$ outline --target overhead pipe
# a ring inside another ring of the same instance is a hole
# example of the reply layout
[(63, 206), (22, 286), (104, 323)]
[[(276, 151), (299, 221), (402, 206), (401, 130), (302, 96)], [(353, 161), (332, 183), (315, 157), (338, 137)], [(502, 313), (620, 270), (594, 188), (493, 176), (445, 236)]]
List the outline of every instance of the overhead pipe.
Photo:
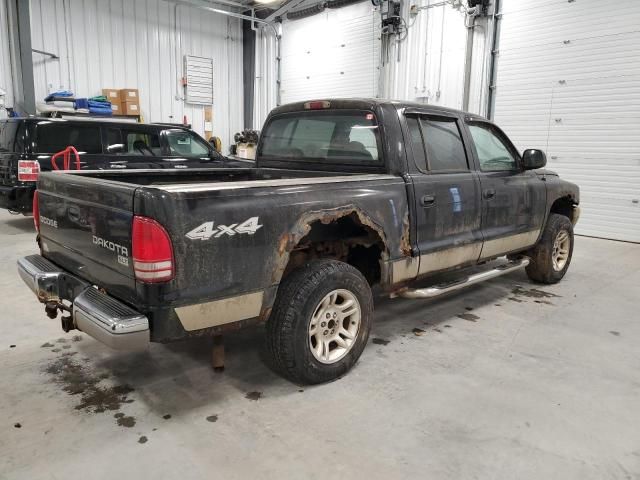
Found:
[(493, 24), (490, 67), (489, 72), (489, 81), (487, 99), (487, 110), (486, 115), (488, 119), (492, 120), (494, 115), (495, 105), (495, 94), (497, 75), (497, 63), (499, 51), (500, 21), (502, 17), (502, 13), (500, 11), (500, 0), (495, 0), (493, 14), (492, 18)]
[(473, 56), (473, 46), (475, 23), (476, 18), (474, 14), (472, 17), (471, 25), (465, 25), (467, 29), (467, 35), (465, 51), (464, 76), (463, 95), (463, 102), (462, 111), (469, 111), (470, 86), (471, 80), (471, 72)]

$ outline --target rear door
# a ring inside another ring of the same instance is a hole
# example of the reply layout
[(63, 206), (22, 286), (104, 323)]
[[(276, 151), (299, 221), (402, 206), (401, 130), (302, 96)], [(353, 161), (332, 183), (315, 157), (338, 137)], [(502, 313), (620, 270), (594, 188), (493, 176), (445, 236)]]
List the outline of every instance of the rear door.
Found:
[(546, 187), (541, 178), (532, 171), (524, 171), (519, 153), (500, 129), (488, 122), (472, 120), (467, 123), (479, 169), (479, 175), (482, 192), (482, 234), (484, 241), (481, 256), (482, 260), (531, 246), (537, 241), (544, 219), (546, 208)]
[(422, 275), (477, 261), (482, 245), (480, 214), (481, 208), (479, 183), (476, 173), (470, 168), (472, 159), (463, 141), (461, 130), (461, 120), (456, 114), (442, 113), (414, 113), (406, 115), (406, 123), (413, 153), (413, 165), (410, 161), (410, 174), (414, 192), (417, 232), (417, 242), (420, 258), (418, 275)]
[[(45, 171), (54, 169), (63, 170), (64, 166), (63, 158), (56, 159), (54, 166), (51, 161), (53, 155), (71, 146), (75, 147), (78, 152), (80, 161), (80, 169), (87, 170), (105, 169), (105, 158), (102, 152), (102, 146), (100, 128), (99, 123), (76, 123), (68, 121), (42, 120), (35, 124), (35, 151), (41, 166), (41, 170)], [(76, 164), (73, 156), (68, 169), (76, 169)]]

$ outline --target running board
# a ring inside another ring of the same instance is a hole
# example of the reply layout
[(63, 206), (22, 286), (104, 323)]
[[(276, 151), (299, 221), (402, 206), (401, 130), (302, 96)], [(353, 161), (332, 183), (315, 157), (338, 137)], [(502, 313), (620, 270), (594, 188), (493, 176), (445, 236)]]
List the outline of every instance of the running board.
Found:
[(530, 261), (527, 257), (514, 261), (512, 261), (483, 272), (474, 274), (464, 278), (450, 282), (419, 289), (405, 289), (397, 292), (396, 295), (404, 298), (415, 299), (423, 299), (436, 297), (472, 285), (506, 274), (527, 266)]

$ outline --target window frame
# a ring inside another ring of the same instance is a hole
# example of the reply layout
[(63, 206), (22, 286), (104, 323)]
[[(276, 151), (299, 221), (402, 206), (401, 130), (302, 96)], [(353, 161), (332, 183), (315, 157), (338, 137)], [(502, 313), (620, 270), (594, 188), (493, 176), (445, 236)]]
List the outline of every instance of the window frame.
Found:
[[(383, 139), (384, 134), (383, 130), (383, 126), (378, 117), (380, 116), (372, 109), (359, 109), (355, 108), (341, 109), (308, 110), (299, 110), (280, 113), (269, 117), (263, 128), (261, 133), (256, 154), (256, 158), (261, 158), (264, 144), (264, 136), (262, 132), (265, 132), (273, 121), (284, 117), (323, 116), (322, 111), (326, 115), (361, 115), (364, 117), (368, 114), (373, 114), (377, 132), (374, 136), (376, 140), (376, 146), (378, 153), (378, 159), (373, 161), (361, 162), (354, 161), (350, 162), (325, 160), (325, 161), (315, 159), (311, 160), (297, 159), (293, 161), (283, 160), (277, 160), (268, 158), (259, 160), (265, 164), (283, 165), (313, 167), (342, 167), (354, 169), (361, 169), (378, 171), (385, 168), (385, 155)], [(298, 126), (296, 122), (292, 136)]]
[[(418, 163), (417, 165), (415, 152), (413, 152), (414, 145), (411, 139), (413, 158), (414, 165), (418, 171), (424, 174), (435, 175), (440, 174), (463, 173), (471, 172), (473, 168), (465, 140), (464, 132), (461, 127), (460, 120), (457, 116), (452, 116), (434, 112), (432, 113), (410, 111), (405, 114), (406, 119), (411, 118), (417, 118), (418, 127), (420, 132), (425, 160), (426, 171)], [(433, 170), (430, 163), (425, 134), (422, 122), (423, 118), (449, 123), (454, 123), (457, 129), (467, 165), (467, 169), (443, 169)], [(409, 123), (405, 121), (410, 136), (411, 134)]]
[[(519, 173), (524, 170), (521, 156), (517, 149), (506, 134), (496, 125), (493, 123), (479, 119), (474, 118), (470, 118), (465, 120), (473, 152), (477, 162), (477, 167), (479, 172), (488, 173)], [(506, 169), (498, 170), (486, 170), (482, 168), (482, 165), (470, 126), (477, 126), (481, 128), (484, 128), (494, 135), (502, 142), (514, 159), (516, 164), (515, 168), (507, 170)]]

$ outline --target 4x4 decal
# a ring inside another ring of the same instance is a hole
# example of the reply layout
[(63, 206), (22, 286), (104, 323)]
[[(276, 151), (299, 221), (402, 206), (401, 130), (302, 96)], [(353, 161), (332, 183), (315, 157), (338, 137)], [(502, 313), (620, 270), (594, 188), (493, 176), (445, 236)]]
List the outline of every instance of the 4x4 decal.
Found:
[(237, 234), (244, 234), (253, 235), (263, 226), (259, 224), (259, 217), (252, 217), (239, 224), (217, 225), (214, 229), (214, 222), (212, 221), (206, 222), (195, 228), (186, 234), (186, 237), (193, 240), (207, 240), (212, 237), (219, 238), (224, 235), (233, 236)]

